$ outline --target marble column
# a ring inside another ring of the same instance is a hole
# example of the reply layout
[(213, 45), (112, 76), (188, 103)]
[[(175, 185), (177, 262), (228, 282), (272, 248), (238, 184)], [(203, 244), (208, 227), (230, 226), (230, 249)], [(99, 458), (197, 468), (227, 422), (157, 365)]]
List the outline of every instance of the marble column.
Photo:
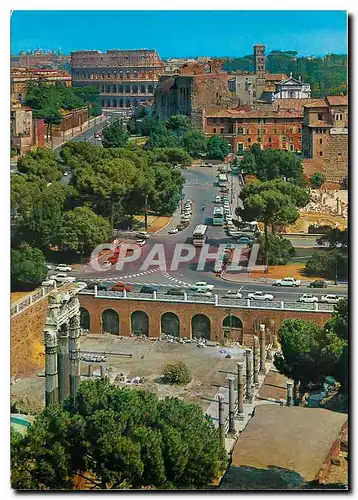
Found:
[(288, 381), (286, 382), (287, 388), (287, 406), (293, 406), (293, 382)]
[(260, 357), (259, 338), (255, 335), (253, 339), (253, 382), (256, 387), (258, 386), (259, 381), (258, 377), (259, 373)]
[(70, 320), (69, 337), (69, 352), (70, 374), (70, 394), (73, 399), (76, 395), (80, 381), (80, 330), (81, 332), (80, 323), (80, 312), (73, 316)]
[(220, 442), (221, 446), (225, 449), (225, 427), (224, 406), (224, 400), (225, 398), (223, 394), (219, 393), (218, 395), (219, 423), (219, 432)]
[(228, 375), (227, 378), (229, 385), (229, 433), (231, 434), (235, 434), (235, 409), (234, 388), (234, 383), (235, 377), (232, 375)]
[(265, 326), (264, 324), (260, 324), (260, 373), (264, 375), (266, 374), (266, 335)]
[(62, 403), (67, 396), (68, 380), (68, 363), (69, 345), (68, 336), (69, 334), (68, 329), (68, 325), (64, 325), (59, 329), (58, 340), (58, 351), (57, 355), (58, 365), (58, 378), (59, 398), (59, 402)]
[(246, 400), (250, 405), (253, 401), (253, 377), (252, 356), (252, 351), (251, 349), (247, 349), (245, 350), (246, 360)]
[(48, 406), (56, 404), (58, 400), (58, 379), (57, 356), (58, 343), (57, 334), (57, 329), (53, 328), (44, 331), (45, 352), (45, 392), (45, 396), (46, 406)]
[(238, 416), (239, 420), (243, 420), (244, 416), (244, 405), (243, 407), (244, 401), (244, 377), (243, 370), (244, 372), (244, 367), (243, 363), (237, 363), (237, 368), (238, 378), (237, 382), (238, 386)]

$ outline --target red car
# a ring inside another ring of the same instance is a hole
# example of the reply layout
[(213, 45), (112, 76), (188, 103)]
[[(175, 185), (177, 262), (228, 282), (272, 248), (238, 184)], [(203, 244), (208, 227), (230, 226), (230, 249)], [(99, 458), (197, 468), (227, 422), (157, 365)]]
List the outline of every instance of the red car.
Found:
[(132, 288), (131, 286), (127, 285), (122, 282), (117, 282), (111, 289), (111, 291), (118, 291), (123, 292), (124, 290), (127, 292), (131, 292)]

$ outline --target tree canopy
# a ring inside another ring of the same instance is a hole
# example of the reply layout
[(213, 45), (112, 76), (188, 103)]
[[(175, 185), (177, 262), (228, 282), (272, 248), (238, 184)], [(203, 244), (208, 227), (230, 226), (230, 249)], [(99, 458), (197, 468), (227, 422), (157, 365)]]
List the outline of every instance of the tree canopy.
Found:
[(124, 125), (122, 120), (117, 120), (106, 127), (103, 131), (103, 138), (102, 143), (103, 147), (108, 148), (114, 148), (125, 147), (127, 143), (129, 138), (129, 134), (126, 129)]
[(315, 172), (311, 177), (310, 180), (310, 184), (313, 189), (319, 189), (325, 181), (325, 176), (323, 173), (319, 172)]
[(228, 142), (223, 137), (217, 136), (211, 136), (207, 143), (207, 157), (211, 159), (216, 159), (223, 160), (228, 155), (230, 151), (230, 147)]
[(46, 180), (49, 182), (53, 182), (62, 178), (65, 169), (57, 161), (55, 152), (45, 148), (37, 148), (36, 150), (28, 152), (26, 155), (20, 157), (17, 164), (18, 171), (28, 175), (28, 179), (39, 179)]
[(221, 448), (217, 430), (197, 405), (185, 403), (177, 398), (158, 399), (156, 395), (147, 391), (116, 387), (103, 380), (82, 382), (75, 400), (67, 399), (62, 407), (49, 407), (39, 414), (23, 438), (13, 432), (11, 438), (12, 460), (12, 486), (16, 489), (74, 489), (78, 477), (84, 480), (88, 489), (205, 489), (226, 466), (226, 451)]
[(17, 249), (11, 249), (11, 291), (29, 291), (40, 285), (47, 275), (47, 270), (43, 254), (40, 249), (24, 246)]

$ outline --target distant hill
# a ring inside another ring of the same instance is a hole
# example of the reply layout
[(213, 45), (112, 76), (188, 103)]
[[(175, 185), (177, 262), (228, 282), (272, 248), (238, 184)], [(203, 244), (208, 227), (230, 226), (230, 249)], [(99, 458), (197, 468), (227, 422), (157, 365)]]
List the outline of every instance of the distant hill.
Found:
[[(267, 55), (266, 64), (267, 70), (271, 73), (284, 73), (288, 74), (292, 71), (293, 77), (301, 76), (303, 81), (311, 84), (312, 97), (319, 97), (327, 95), (335, 95), (343, 93), (347, 94), (347, 55), (333, 54), (329, 54), (323, 57), (298, 57), (297, 51), (272, 51)], [(252, 54), (238, 58), (222, 58), (224, 61), (224, 69), (230, 72), (238, 70), (252, 72), (254, 71), (254, 58)]]

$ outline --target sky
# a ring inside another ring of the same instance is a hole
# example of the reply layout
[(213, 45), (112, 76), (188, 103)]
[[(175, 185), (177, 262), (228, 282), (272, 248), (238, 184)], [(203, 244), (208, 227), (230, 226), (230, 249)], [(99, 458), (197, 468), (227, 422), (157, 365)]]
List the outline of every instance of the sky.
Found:
[(200, 56), (229, 56), (238, 57), (252, 53), (252, 48), (255, 43), (265, 43), (267, 53), (273, 50), (297, 50), (300, 56), (314, 55), (318, 56), (330, 53), (347, 53), (347, 16), (345, 11), (140, 11), (33, 11), (15, 10), (11, 16), (11, 53), (15, 54), (22, 50), (26, 51), (40, 48), (44, 50), (61, 49), (64, 54), (68, 54), (72, 51), (93, 49), (104, 51), (111, 49), (156, 49), (162, 58)]

